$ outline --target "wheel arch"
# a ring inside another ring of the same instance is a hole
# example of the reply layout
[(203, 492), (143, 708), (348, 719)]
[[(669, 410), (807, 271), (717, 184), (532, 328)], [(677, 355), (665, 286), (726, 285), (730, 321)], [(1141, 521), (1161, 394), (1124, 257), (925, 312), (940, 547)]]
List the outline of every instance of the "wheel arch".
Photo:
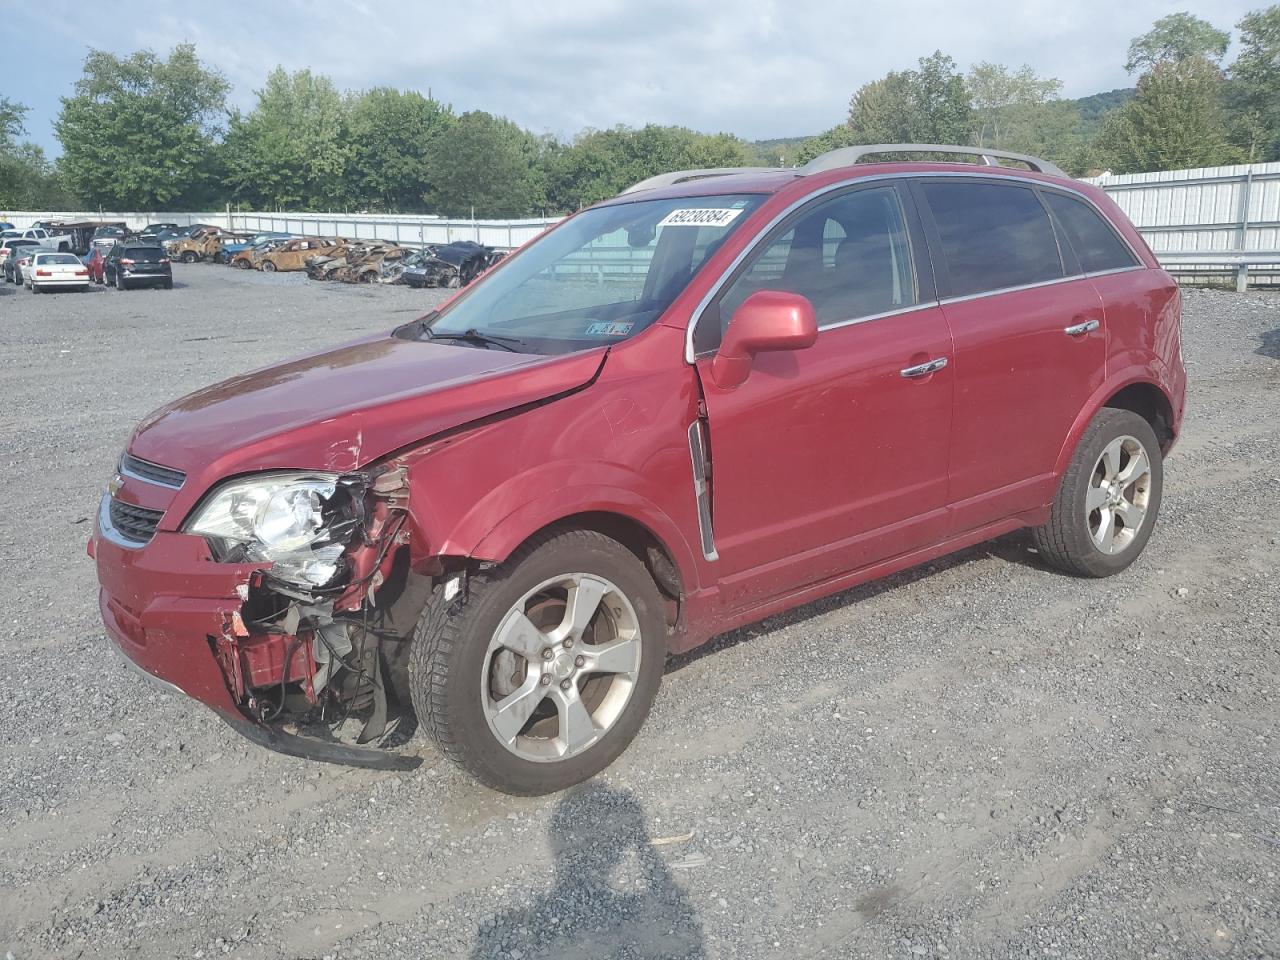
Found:
[(1166, 393), (1154, 383), (1149, 381), (1136, 381), (1116, 391), (1102, 406), (1112, 408), (1128, 410), (1137, 414), (1147, 420), (1160, 443), (1162, 452), (1168, 452), (1175, 437), (1173, 405)]
[(1129, 410), (1148, 420), (1160, 443), (1162, 452), (1168, 452), (1177, 436), (1177, 425), (1173, 402), (1166, 390), (1159, 383), (1154, 370), (1140, 369), (1129, 371), (1109, 379), (1094, 393), (1078, 415), (1060, 452), (1054, 470), (1054, 476), (1060, 477), (1068, 464), (1086, 428), (1101, 409), (1109, 407)]
[(577, 498), (571, 488), (555, 503), (531, 503), (507, 516), (468, 549), (445, 549), (444, 555), (462, 555), (471, 560), (501, 563), (531, 539), (553, 530), (583, 529), (595, 531), (616, 540), (641, 560), (664, 595), (676, 603), (676, 620), (682, 600), (698, 588), (697, 570), (692, 552), (677, 525), (652, 505), (635, 497), (603, 498), (599, 489), (589, 501)]

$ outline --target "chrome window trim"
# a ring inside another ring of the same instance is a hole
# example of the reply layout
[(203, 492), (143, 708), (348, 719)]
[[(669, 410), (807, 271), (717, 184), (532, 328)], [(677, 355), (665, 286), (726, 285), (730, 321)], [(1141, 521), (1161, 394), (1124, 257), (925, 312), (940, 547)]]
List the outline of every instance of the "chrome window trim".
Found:
[(98, 531), (101, 536), (120, 547), (127, 549), (136, 550), (146, 546), (148, 541), (140, 541), (127, 537), (113, 526), (110, 517), (110, 506), (112, 497), (108, 494), (104, 494), (101, 501), (98, 516)]
[[(149, 484), (172, 490), (181, 490), (182, 483), (175, 485), (142, 475), (127, 468), (125, 457), (122, 456), (118, 464), (118, 472), (122, 475)], [(147, 463), (158, 468), (170, 470), (175, 468), (166, 468), (159, 464), (154, 464), (149, 461), (144, 461), (139, 458), (134, 458), (140, 462)]]
[(1126, 267), (1112, 268), (1100, 271), (1087, 272), (1083, 275), (1091, 278), (1105, 276), (1148, 269), (1147, 265), (1141, 263)]
[(901, 315), (924, 309), (937, 307), (940, 302), (936, 299), (931, 299), (891, 310), (871, 315), (855, 317), (828, 323), (819, 326), (818, 331), (820, 333), (833, 329), (837, 329)]
[[(737, 255), (694, 309), (686, 327), (685, 342), (685, 362), (695, 364), (698, 357), (694, 350), (694, 332), (706, 310), (744, 260), (748, 258), (775, 227), (803, 206), (830, 193), (864, 183), (907, 179), (922, 180), (953, 178), (982, 180), (1004, 184), (1013, 184), (1033, 189), (1037, 187), (1057, 189), (1081, 198), (1110, 225), (1110, 219), (1088, 195), (1066, 184), (1044, 182), (1011, 175), (985, 173), (980, 168), (972, 172), (946, 171), (920, 171), (852, 177), (829, 184), (796, 200), (773, 217)], [(1044, 286), (1124, 270), (1149, 269), (1126, 236), (1114, 231), (1139, 262), (1134, 266), (1092, 274), (1084, 273), (1023, 286), (987, 291), (955, 298), (944, 298), (912, 305), (913, 309)], [(882, 314), (871, 317), (842, 321), (838, 326), (847, 326), (857, 322), (877, 319), (894, 314)], [(820, 329), (832, 329), (835, 325), (831, 325)]]

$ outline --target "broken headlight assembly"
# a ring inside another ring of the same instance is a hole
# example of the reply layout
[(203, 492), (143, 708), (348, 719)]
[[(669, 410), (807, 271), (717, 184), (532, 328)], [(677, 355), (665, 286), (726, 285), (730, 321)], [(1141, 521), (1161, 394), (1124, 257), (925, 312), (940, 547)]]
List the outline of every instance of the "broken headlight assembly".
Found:
[(271, 562), (273, 578), (304, 588), (319, 588), (333, 583), (345, 567), (341, 556), (361, 523), (363, 487), (360, 479), (330, 473), (270, 473), (231, 481), (214, 488), (184, 526), (184, 532), (205, 537), (217, 562)]

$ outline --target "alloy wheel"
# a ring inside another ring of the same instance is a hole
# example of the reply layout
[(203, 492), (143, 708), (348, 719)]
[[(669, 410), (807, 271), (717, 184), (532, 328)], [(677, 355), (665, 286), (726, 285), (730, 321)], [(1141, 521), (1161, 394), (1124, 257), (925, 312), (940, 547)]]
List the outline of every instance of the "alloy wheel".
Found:
[(1152, 483), (1151, 459), (1140, 441), (1127, 435), (1112, 440), (1103, 450), (1094, 468), (1086, 494), (1085, 506), (1090, 535), (1096, 548), (1104, 554), (1120, 554), (1134, 541), (1146, 518)]
[(488, 646), (481, 675), (480, 695), (489, 729), (505, 748), (525, 760), (540, 762), (562, 761), (586, 751), (607, 734), (623, 713), (639, 678), (642, 647), (639, 619), (628, 597), (608, 579), (584, 573), (571, 573), (544, 581), (515, 602), (500, 622)]

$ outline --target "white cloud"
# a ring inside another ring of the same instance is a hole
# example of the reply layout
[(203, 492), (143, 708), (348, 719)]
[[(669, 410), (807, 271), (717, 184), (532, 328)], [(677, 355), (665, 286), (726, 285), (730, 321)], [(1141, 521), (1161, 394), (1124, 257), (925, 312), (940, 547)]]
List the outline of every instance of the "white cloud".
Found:
[[(1128, 4), (1089, 0), (1070, 5), (1040, 0), (995, 6), (988, 2), (821, 2), (817, 0), (646, 0), (642, 3), (619, 0), (521, 2), (501, 0), (439, 4), (291, 2), (150, 11), (142, 21), (63, 21), (60, 36), (20, 30), (31, 44), (14, 52), (37, 76), (52, 63), (65, 64), (67, 47), (99, 46), (123, 54), (144, 45), (163, 50), (180, 41), (194, 41), (202, 58), (223, 70), (235, 86), (233, 101), (247, 108), (268, 70), (277, 64), (327, 73), (342, 87), (359, 88), (382, 84), (427, 90), (461, 110), (482, 109), (505, 115), (536, 131), (568, 136), (585, 127), (667, 122), (754, 138), (810, 134), (843, 118), (850, 95), (859, 85), (941, 48), (964, 68), (978, 60), (1031, 65), (1040, 73), (1062, 78), (1066, 96), (1080, 96), (1131, 83), (1122, 68), (1128, 41), (1170, 10), (1164, 3), (1141, 0)], [(1253, 4), (1247, 0), (1221, 0), (1196, 12), (1227, 29)], [(56, 96), (26, 98), (34, 106), (33, 133), (57, 111)], [(46, 75), (44, 79), (62, 93), (74, 77)], [(57, 43), (59, 57), (41, 56), (40, 43)]]

